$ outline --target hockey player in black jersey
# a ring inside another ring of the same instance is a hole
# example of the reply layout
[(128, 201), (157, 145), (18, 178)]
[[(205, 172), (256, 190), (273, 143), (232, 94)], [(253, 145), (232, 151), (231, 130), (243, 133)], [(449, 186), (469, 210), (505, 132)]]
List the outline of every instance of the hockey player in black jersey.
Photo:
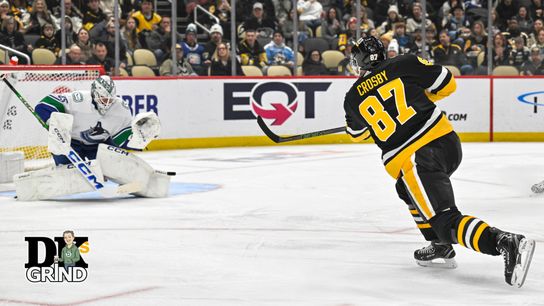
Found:
[(347, 125), (346, 132), (356, 141), (370, 136), (382, 150), (382, 160), (386, 170), (396, 181), (396, 190), (399, 196), (407, 205), (418, 227), (430, 245), (414, 252), (414, 256), (419, 265), (452, 268), (457, 266), (454, 258), (455, 254), (452, 244), (457, 244), (481, 253), (492, 255), (503, 255), (505, 263), (505, 279), (508, 284), (519, 287), (523, 285), (534, 252), (535, 242), (521, 235), (502, 231), (473, 216), (463, 215), (456, 207), (450, 177), (460, 164), (462, 156), (460, 141), (447, 118), (434, 103), (456, 91), (456, 85), (453, 75), (444, 67), (432, 64), (414, 55), (404, 55), (386, 60), (383, 44), (374, 37), (360, 38), (352, 49), (351, 64), (354, 71), (359, 71), (361, 75), (346, 94), (344, 103)]

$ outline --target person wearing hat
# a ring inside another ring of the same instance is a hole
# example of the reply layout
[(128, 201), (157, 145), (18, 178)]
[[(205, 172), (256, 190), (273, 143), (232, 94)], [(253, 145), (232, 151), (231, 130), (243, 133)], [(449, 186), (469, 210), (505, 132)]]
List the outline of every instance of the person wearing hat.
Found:
[(542, 60), (540, 52), (540, 48), (536, 47), (532, 47), (530, 51), (530, 58), (521, 65), (520, 71), (520, 75), (530, 76), (533, 75), (538, 75), (539, 73), (539, 68), (542, 64)]
[(396, 39), (392, 39), (389, 44), (387, 48), (387, 58), (393, 58), (398, 56), (399, 54), (399, 45)]
[[(177, 76), (197, 76), (192, 67), (184, 57), (183, 49), (180, 44), (176, 44), (176, 54)], [(168, 56), (164, 62), (160, 66), (159, 72), (161, 76), (173, 76), (172, 65), (172, 61), (171, 56)], [(171, 46), (171, 43), (168, 45)]]
[(207, 66), (211, 65), (211, 61), (212, 57), (216, 50), (218, 44), (220, 44), (223, 40), (223, 30), (221, 25), (219, 24), (215, 24), (211, 26), (210, 31), (210, 40), (205, 44), (203, 53), (204, 63)]
[(83, 17), (82, 23), (84, 28), (89, 32), (95, 25), (104, 21), (108, 18), (107, 17), (100, 7), (100, 0), (89, 0), (87, 3), (87, 9)]
[(269, 16), (264, 13), (264, 8), (263, 3), (259, 2), (255, 2), (253, 5), (253, 9), (250, 18), (246, 19), (243, 25), (244, 29), (253, 29), (258, 30), (264, 28), (268, 28), (273, 30), (277, 30), (278, 25), (276, 19), (275, 21), (275, 16)]
[(138, 20), (138, 25), (137, 32), (139, 33), (145, 30), (150, 31), (157, 29), (161, 20), (161, 16), (153, 11), (153, 4), (152, 0), (141, 0), (141, 9), (132, 14), (132, 18), (133, 17)]
[(398, 7), (395, 5), (390, 5), (388, 9), (387, 15), (387, 19), (378, 27), (378, 32), (380, 35), (393, 30), (393, 24), (404, 21), (402, 17), (399, 13)]
[(193, 68), (194, 71), (199, 75), (203, 76), (207, 75), (207, 68), (204, 64), (203, 52), (205, 47), (197, 42), (197, 28), (195, 24), (191, 23), (187, 27), (185, 35), (185, 40), (181, 44), (182, 50), (183, 48), (184, 57)]

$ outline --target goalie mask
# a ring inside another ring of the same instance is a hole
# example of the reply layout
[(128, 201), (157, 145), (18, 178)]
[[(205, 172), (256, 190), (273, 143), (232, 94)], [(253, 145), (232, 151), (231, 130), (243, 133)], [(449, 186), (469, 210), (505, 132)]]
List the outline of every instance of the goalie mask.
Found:
[(109, 76), (101, 76), (94, 80), (91, 86), (91, 95), (93, 100), (96, 104), (98, 110), (100, 114), (104, 115), (111, 106), (112, 106), (116, 99), (116, 90), (115, 85)]
[(350, 65), (353, 71), (360, 76), (361, 70), (370, 71), (374, 69), (377, 65), (386, 59), (385, 48), (380, 40), (373, 36), (370, 36), (361, 38), (353, 45), (351, 53), (350, 61)]

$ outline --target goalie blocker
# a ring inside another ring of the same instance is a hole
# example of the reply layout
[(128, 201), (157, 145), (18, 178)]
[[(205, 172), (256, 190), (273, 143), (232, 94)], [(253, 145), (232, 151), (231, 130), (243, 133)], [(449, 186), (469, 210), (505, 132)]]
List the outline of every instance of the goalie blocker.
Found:
[[(105, 178), (121, 185), (128, 184), (138, 184), (139, 190), (133, 195), (144, 197), (167, 197), (170, 183), (170, 176), (155, 170), (141, 158), (129, 152), (111, 145), (101, 144), (98, 146), (97, 159), (85, 164), (96, 174), (98, 182), (103, 182)], [(77, 193), (94, 191), (91, 187), (72, 165), (62, 165), (16, 175), (14, 179), (18, 199), (25, 201), (50, 199)]]

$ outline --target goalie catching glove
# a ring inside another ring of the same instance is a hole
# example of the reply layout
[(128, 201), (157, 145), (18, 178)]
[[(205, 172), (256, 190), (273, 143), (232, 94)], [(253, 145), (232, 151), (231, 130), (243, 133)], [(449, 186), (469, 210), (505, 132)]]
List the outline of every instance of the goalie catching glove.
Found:
[(145, 148), (151, 141), (159, 136), (160, 132), (160, 122), (158, 116), (153, 112), (147, 112), (145, 113), (141, 113), (136, 116), (132, 122), (131, 126), (132, 128), (132, 136), (128, 143), (128, 147), (141, 150)]

